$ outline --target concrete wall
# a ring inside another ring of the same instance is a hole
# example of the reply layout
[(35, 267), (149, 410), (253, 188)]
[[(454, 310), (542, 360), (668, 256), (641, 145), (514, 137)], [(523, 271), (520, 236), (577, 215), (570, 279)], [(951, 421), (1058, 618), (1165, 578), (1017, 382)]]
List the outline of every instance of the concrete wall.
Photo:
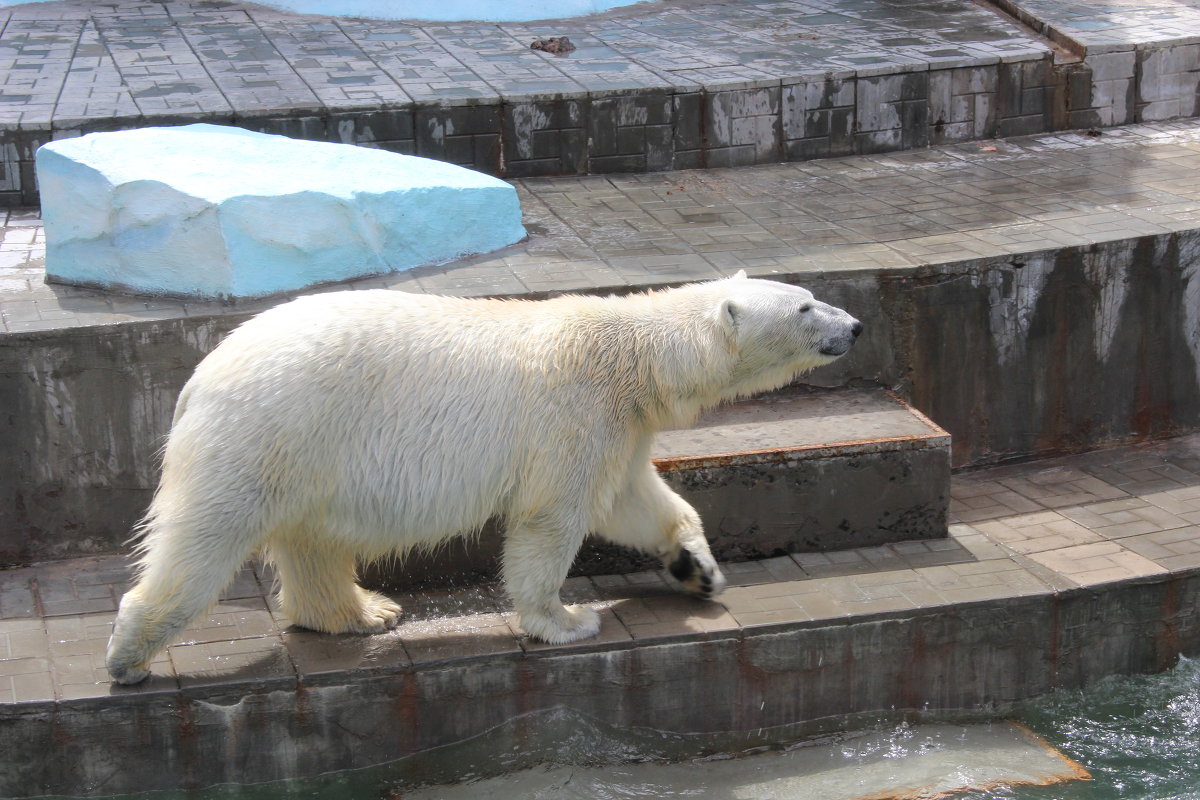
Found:
[[(747, 88), (656, 87), (508, 98), (489, 97), (451, 105), (408, 104), (366, 113), (324, 108), (286, 113), (190, 113), (184, 121), (231, 125), (304, 139), (364, 145), (451, 162), (493, 175), (508, 177), (639, 172), (762, 164), (858, 154), (893, 152), (933, 145), (1056, 131), (1093, 128), (1194, 115), (1200, 107), (1193, 64), (1197, 45), (1147, 46), (1124, 52), (1091, 56), (1080, 62), (1056, 63), (1053, 52), (1022, 60), (867, 76), (785, 75), (773, 85)], [(92, 132), (179, 123), (178, 116), (73, 118), (30, 127), (0, 126), (0, 207), (35, 206), (39, 200), (32, 159), (38, 147), (56, 139)]]
[[(1200, 232), (1180, 232), (1090, 246), (904, 270), (792, 276), (824, 299), (848, 309), (865, 322), (867, 333), (849, 356), (811, 378), (820, 385), (876, 384), (895, 387), (954, 437), (953, 460), (959, 466), (1058, 453), (1200, 429)], [(242, 317), (234, 314), (156, 322), (139, 322), (53, 334), (0, 336), (0, 556), (2, 565), (118, 550), (149, 500), (156, 478), (156, 452), (169, 425), (174, 399), (195, 364)]]
[(1099, 244), (863, 275), (799, 280), (825, 300), (846, 308), (863, 320), (869, 334), (822, 379), (828, 382), (876, 381), (897, 388), (913, 405), (953, 435), (953, 465), (959, 467), (1090, 449), (1101, 445), (1168, 436), (1200, 428), (1200, 231), (1184, 231)]
[[(826, 622), (744, 630), (705, 638), (647, 641), (577, 652), (563, 650), (441, 662), (387, 672), (328, 673), (304, 679), (265, 679), (258, 683), (144, 693), (10, 708), (0, 722), (0, 748), (7, 768), (0, 772), (0, 797), (89, 792), (95, 795), (276, 780), (375, 765), (489, 732), (469, 767), (476, 773), (511, 765), (514, 752), (532, 758), (555, 749), (560, 731), (542, 724), (544, 710), (566, 708), (623, 731), (642, 729), (693, 734), (740, 732), (743, 746), (758, 743), (747, 732), (760, 731), (761, 740), (819, 730), (833, 718), (843, 726), (848, 715), (936, 714), (958, 711), (1001, 713), (1012, 703), (1058, 688), (1074, 688), (1108, 675), (1159, 671), (1200, 649), (1200, 574), (1162, 580), (947, 607), (835, 624)], [(432, 753), (395, 776), (411, 780), (464, 772), (461, 753)]]

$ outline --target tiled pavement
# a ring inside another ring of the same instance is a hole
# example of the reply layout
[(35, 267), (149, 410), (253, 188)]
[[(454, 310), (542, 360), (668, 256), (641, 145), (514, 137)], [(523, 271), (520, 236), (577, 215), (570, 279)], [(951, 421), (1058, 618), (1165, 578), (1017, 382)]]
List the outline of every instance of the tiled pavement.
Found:
[[(940, 143), (1194, 116), (1200, 69), (1200, 13), (1186, 0), (1156, 0), (1149, 10), (1104, 3), (995, 0), (1007, 13), (967, 0), (910, 3), (893, 0), (660, 0), (588, 17), (523, 24), (390, 22), (296, 15), (241, 2), (119, 0), (101, 4), (67, 0), (0, 7), (0, 204), (36, 204), (33, 152), (46, 141), (83, 132), (200, 121), (218, 122), (304, 138), (362, 144), (435, 158), (506, 176), (589, 174), (743, 165), (900, 150)], [(578, 49), (563, 57), (529, 49), (533, 39), (568, 34)]]
[(1091, 53), (1112, 52), (1129, 49), (1131, 45), (1154, 42), (1183, 45), (1200, 43), (1196, 28), (1200, 21), (1200, 4), (1192, 0), (1104, 0), (1098, 3), (1091, 0), (1021, 0), (1019, 7), (1025, 18), (1037, 28), (1077, 44)]
[(602, 611), (603, 627), (597, 640), (557, 647), (532, 642), (514, 632), (513, 617), (498, 585), (396, 595), (407, 611), (396, 631), (376, 636), (328, 636), (291, 628), (267, 598), (270, 576), (260, 567), (245, 567), (211, 614), (195, 624), (154, 665), (155, 677), (136, 689), (114, 689), (105, 678), (101, 659), (116, 605), (129, 574), (121, 557), (78, 559), (5, 571), (0, 582), (0, 703), (15, 703), (99, 697), (115, 692), (154, 692), (248, 680), (260, 685), (337, 681), (347, 671), (389, 672), (439, 661), (556, 649), (595, 650), (663, 640), (683, 641), (756, 628), (903, 614), (915, 611), (1150, 579), (1200, 569), (1200, 434), (1178, 439), (961, 474), (953, 478), (951, 538), (874, 548), (811, 554), (724, 565), (731, 587), (715, 602), (703, 603), (674, 593), (665, 574), (657, 572), (569, 579), (562, 596), (569, 602), (585, 602)]
[[(986, 257), (1030, 254), (1194, 228), (1200, 199), (1200, 121), (1184, 120), (1113, 128), (1100, 136), (1068, 133), (938, 147), (919, 151), (744, 168), (516, 181), (531, 238), (512, 247), (467, 260), (348, 284), (355, 288), (381, 287), (428, 293), (521, 295), (615, 289), (717, 278), (744, 268), (754, 276), (804, 278), (916, 267), (927, 264), (951, 265)], [(42, 282), (45, 246), (36, 211), (7, 212), (0, 236), (0, 333), (32, 333), (137, 320), (248, 313), (266, 304), (221, 305), (125, 297)]]
[[(225, 114), (264, 115), (273, 111), (327, 112), (373, 111), (417, 102), (435, 104), (620, 90), (693, 88), (714, 83), (731, 88), (755, 86), (799, 75), (924, 68), (1040, 57), (1049, 48), (1019, 26), (969, 3), (946, 2), (921, 8), (879, 0), (776, 0), (748, 3), (653, 3), (586, 18), (545, 23), (413, 23), (303, 16), (240, 2), (118, 0), (111, 3), (61, 2), (27, 4), (0, 9), (0, 66), (7, 80), (0, 87), (0, 124), (43, 125), (65, 130), (87, 119)], [(568, 33), (578, 49), (565, 58), (530, 50), (529, 44), (540, 36)], [(420, 134), (410, 130), (375, 136), (381, 142), (409, 139)]]

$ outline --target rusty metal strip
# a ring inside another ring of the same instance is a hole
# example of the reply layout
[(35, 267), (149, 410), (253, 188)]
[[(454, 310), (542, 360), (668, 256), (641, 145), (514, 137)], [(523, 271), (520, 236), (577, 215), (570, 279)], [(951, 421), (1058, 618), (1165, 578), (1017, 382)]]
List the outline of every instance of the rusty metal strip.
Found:
[(921, 422), (929, 427), (931, 431), (949, 437), (950, 433), (943, 428), (922, 412), (914, 407), (896, 393), (890, 389), (884, 388), (883, 392), (901, 406), (909, 413)]
[(882, 451), (889, 445), (907, 444), (907, 447), (892, 447), (897, 450), (914, 449), (932, 444), (949, 444), (950, 435), (943, 432), (859, 440), (832, 442), (695, 456), (678, 456), (651, 460), (660, 472), (671, 472), (692, 469), (717, 468), (739, 465), (779, 463), (787, 461), (826, 456), (834, 457), (865, 454)]

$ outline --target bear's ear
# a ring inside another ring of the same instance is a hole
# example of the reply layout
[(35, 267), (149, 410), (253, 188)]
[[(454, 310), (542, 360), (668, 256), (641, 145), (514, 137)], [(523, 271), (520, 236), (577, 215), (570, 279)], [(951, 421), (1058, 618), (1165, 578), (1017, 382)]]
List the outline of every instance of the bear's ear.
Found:
[(743, 268), (736, 273), (731, 277), (734, 279), (746, 279), (747, 277), (746, 271)]
[(718, 322), (723, 326), (733, 329), (736, 325), (739, 311), (733, 299), (729, 298), (724, 298), (721, 302), (718, 311)]

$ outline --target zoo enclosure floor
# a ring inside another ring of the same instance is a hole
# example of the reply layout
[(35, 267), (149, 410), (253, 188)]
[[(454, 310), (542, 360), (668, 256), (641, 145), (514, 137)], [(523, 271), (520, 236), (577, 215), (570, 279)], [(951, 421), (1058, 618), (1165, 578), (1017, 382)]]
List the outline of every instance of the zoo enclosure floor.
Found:
[(0, 583), (0, 716), (35, 705), (153, 693), (174, 693), (207, 687), (295, 689), (307, 682), (350, 681), (357, 675), (425, 668), (457, 661), (556, 652), (609, 650), (665, 642), (698, 642), (833, 621), (849, 624), (899, 614), (982, 602), (1002, 606), (1018, 598), (1086, 589), (1101, 593), (1132, 584), (1200, 573), (1200, 434), (1160, 442), (1107, 449), (1080, 455), (961, 473), (952, 478), (951, 536), (945, 539), (724, 564), (731, 587), (712, 603), (676, 594), (665, 571), (568, 579), (562, 598), (601, 609), (603, 624), (599, 637), (570, 645), (548, 646), (521, 635), (498, 583), (461, 589), (393, 594), (406, 610), (399, 628), (377, 636), (330, 636), (294, 628), (270, 601), (271, 574), (259, 563), (246, 566), (211, 614), (196, 623), (153, 664), (153, 678), (133, 689), (112, 685), (104, 672), (103, 657), (117, 602), (128, 584), (129, 568), (124, 557), (81, 558), (8, 570)]

